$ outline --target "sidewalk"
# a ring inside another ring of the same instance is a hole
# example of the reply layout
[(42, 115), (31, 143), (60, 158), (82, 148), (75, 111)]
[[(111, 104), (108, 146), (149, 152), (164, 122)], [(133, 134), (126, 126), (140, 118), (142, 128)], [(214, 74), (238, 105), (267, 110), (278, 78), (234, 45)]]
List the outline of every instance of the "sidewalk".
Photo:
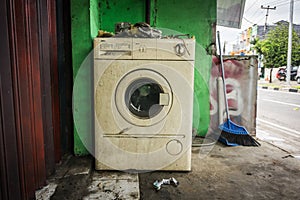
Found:
[[(207, 157), (201, 159), (201, 154), (199, 154), (199, 148), (193, 148), (192, 167), (192, 171), (188, 173), (168, 172), (156, 172), (144, 174), (140, 174), (140, 190), (142, 199), (299, 199), (300, 179), (298, 178), (300, 174), (300, 160), (293, 158), (287, 153), (267, 143), (260, 141), (262, 147), (225, 147), (217, 143)], [(152, 182), (157, 179), (167, 178), (169, 177), (175, 177), (181, 184), (177, 187), (166, 185), (159, 191), (153, 191)]]
[[(146, 199), (251, 199), (298, 199), (300, 187), (300, 160), (294, 158), (286, 152), (266, 142), (260, 141), (262, 147), (226, 147), (219, 143), (215, 144), (209, 154), (203, 154), (207, 148), (193, 147), (192, 152), (192, 172), (153, 172), (137, 174), (129, 174), (124, 172), (104, 171), (95, 171), (93, 168), (93, 157), (76, 157), (70, 156), (66, 158), (66, 162), (61, 165), (54, 176), (50, 178), (47, 187), (37, 193), (38, 199), (59, 199)], [(176, 188), (174, 185), (163, 185), (159, 191), (156, 191), (153, 186), (154, 180), (160, 180), (173, 177), (180, 183)]]
[(270, 82), (263, 79), (258, 80), (258, 87), (264, 89), (277, 90), (291, 92), (300, 92), (300, 84), (299, 84), (295, 81), (290, 81), (290, 84), (288, 84), (284, 81), (279, 81), (278, 79), (274, 78), (272, 81), (272, 83), (268, 83)]

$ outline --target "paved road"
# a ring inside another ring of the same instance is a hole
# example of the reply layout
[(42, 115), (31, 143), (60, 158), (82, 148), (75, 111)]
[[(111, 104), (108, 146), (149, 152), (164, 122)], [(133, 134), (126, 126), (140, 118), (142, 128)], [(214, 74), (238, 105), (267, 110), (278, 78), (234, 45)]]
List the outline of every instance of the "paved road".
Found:
[(289, 152), (296, 157), (300, 156), (300, 94), (296, 93), (277, 91), (258, 89), (257, 116), (257, 137), (263, 140), (270, 142), (279, 147)]

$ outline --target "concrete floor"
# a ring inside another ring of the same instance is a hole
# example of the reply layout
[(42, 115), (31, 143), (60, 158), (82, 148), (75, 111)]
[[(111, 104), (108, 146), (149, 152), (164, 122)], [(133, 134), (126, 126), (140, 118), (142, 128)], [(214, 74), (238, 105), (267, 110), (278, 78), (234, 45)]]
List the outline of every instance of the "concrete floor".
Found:
[[(262, 147), (225, 147), (218, 143), (206, 157), (202, 158), (201, 153), (199, 155), (199, 148), (193, 148), (192, 167), (192, 171), (187, 173), (157, 172), (148, 173), (144, 174), (140, 174), (140, 187), (141, 199), (299, 199), (300, 192), (300, 161), (292, 157), (284, 151), (267, 143), (261, 141)], [(181, 183), (177, 188), (169, 185), (163, 185), (162, 189), (158, 191), (154, 191), (152, 184), (156, 179), (174, 177)]]
[[(90, 157), (69, 157), (66, 162), (61, 165), (54, 176), (49, 179), (48, 189), (41, 190), (37, 192), (37, 199), (56, 199), (162, 199), (299, 199), (300, 192), (300, 160), (294, 158), (286, 152), (270, 144), (260, 141), (261, 147), (226, 147), (218, 143), (210, 149), (205, 149), (197, 147), (193, 147), (192, 165), (192, 172), (152, 172), (137, 174), (129, 174), (122, 172), (96, 172), (93, 170), (93, 159)], [(176, 187), (172, 185), (163, 185), (159, 191), (156, 191), (153, 186), (153, 181), (173, 177), (179, 181), (179, 185)]]
[(36, 200), (43, 200), (51, 199), (56, 200), (82, 200), (96, 199), (111, 200), (120, 199), (133, 200), (140, 199), (138, 176), (137, 174), (130, 174), (122, 172), (112, 171), (101, 172), (93, 170), (94, 162), (92, 156), (76, 157), (69, 155), (64, 158), (62, 163), (57, 168), (56, 173), (47, 180), (48, 181), (47, 186), (37, 191), (36, 192)]

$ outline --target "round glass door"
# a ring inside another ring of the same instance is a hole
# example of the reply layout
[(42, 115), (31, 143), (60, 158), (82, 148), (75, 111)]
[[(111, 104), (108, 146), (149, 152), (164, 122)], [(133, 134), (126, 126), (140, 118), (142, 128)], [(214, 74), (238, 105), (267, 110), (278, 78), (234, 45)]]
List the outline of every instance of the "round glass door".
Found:
[(157, 115), (162, 109), (163, 107), (160, 103), (160, 94), (164, 92), (163, 90), (158, 83), (151, 79), (147, 78), (142, 78), (132, 82), (128, 87), (125, 93), (125, 100), (127, 108), (129, 109), (131, 113), (137, 117), (144, 119), (148, 119), (153, 117)]
[(115, 97), (115, 101), (112, 103), (115, 103), (118, 113), (115, 113), (121, 115), (126, 121), (134, 125), (141, 126), (151, 126), (156, 124), (162, 121), (168, 114), (172, 106), (173, 98), (172, 91), (170, 86), (167, 80), (160, 74), (153, 70), (149, 69), (137, 69), (139, 70), (134, 70), (125, 75), (119, 82), (116, 88)]

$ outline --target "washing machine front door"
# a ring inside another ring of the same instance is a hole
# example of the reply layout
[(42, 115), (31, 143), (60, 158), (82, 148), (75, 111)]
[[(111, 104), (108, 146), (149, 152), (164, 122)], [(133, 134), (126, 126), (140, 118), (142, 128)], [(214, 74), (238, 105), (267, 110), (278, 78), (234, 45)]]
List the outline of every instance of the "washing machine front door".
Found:
[(116, 106), (118, 111), (125, 120), (130, 123), (136, 126), (151, 126), (156, 124), (162, 121), (168, 114), (172, 105), (172, 91), (170, 86), (166, 79), (162, 75), (155, 71), (150, 69), (137, 69), (139, 70), (134, 70), (126, 74), (119, 82), (116, 90), (115, 97)]

